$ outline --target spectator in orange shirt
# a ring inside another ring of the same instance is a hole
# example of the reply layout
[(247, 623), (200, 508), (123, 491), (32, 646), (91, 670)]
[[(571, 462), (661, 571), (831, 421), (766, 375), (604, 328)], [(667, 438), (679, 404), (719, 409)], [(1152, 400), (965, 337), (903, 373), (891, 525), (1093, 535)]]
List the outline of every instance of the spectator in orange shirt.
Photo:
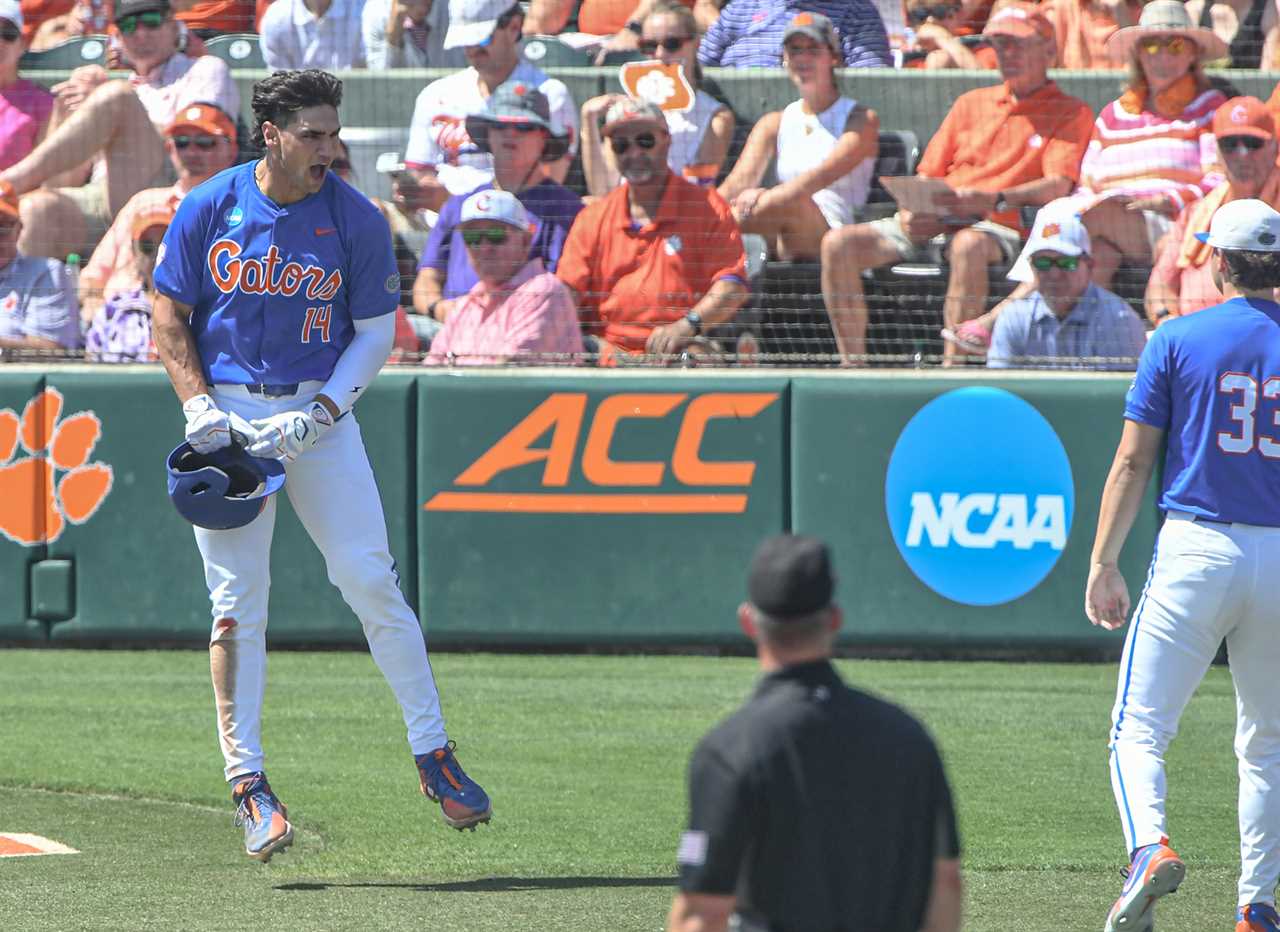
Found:
[(1182, 210), (1170, 232), (1162, 239), (1145, 295), (1145, 305), (1149, 319), (1158, 325), (1166, 316), (1181, 316), (1221, 302), (1223, 298), (1213, 281), (1212, 264), (1208, 260), (1213, 249), (1195, 239), (1195, 233), (1207, 232), (1212, 217), (1222, 205), (1238, 199), (1260, 199), (1275, 207), (1280, 207), (1280, 167), (1276, 164), (1278, 149), (1273, 115), (1260, 100), (1250, 97), (1236, 97), (1219, 106), (1213, 121), (1213, 131), (1228, 180)]
[(221, 34), (236, 33), (248, 33), (256, 31), (254, 0), (174, 0), (175, 19), (183, 23), (200, 38), (207, 39)]
[(1115, 60), (1108, 51), (1107, 41), (1118, 29), (1137, 25), (1145, 0), (1047, 0), (1040, 7), (1055, 29), (1058, 46), (1058, 67), (1074, 70), (1116, 70), (1126, 67), (1127, 62)]
[(192, 188), (235, 163), (237, 155), (236, 129), (229, 116), (214, 105), (201, 103), (184, 109), (165, 130), (165, 148), (178, 180), (172, 185), (145, 189), (135, 194), (117, 215), (81, 273), (79, 283), (82, 318), (90, 321), (108, 296), (142, 287), (130, 246), (131, 231), (136, 217), (167, 208), (172, 210)]
[(688, 182), (667, 168), (667, 148), (671, 143), (664, 114), (653, 104), (629, 99), (615, 103), (608, 112), (603, 129), (627, 183), (581, 211), (570, 231), (556, 275), (575, 292), (575, 302), (588, 323), (587, 352), (600, 352), (602, 364), (639, 353), (666, 355), (705, 349), (704, 333), (731, 320), (747, 299), (745, 258), (740, 233), (727, 204), (716, 192)]
[(995, 69), (997, 65), (994, 51), (986, 44), (974, 49), (961, 41), (960, 36), (966, 34), (967, 15), (964, 6), (957, 0), (907, 0), (906, 12), (912, 38), (911, 46), (905, 50), (903, 67), (929, 69)]
[[(598, 65), (608, 52), (638, 49), (642, 23), (658, 0), (531, 0), (523, 27), (523, 35), (563, 35), (576, 6), (577, 18), (577, 33), (573, 36), (575, 47), (596, 51)], [(716, 0), (675, 0), (692, 10), (703, 31), (718, 19), (720, 3)]]
[[(1092, 113), (1084, 102), (1063, 93), (1046, 75), (1055, 53), (1053, 28), (1034, 5), (1014, 2), (994, 12), (984, 30), (999, 59), (1004, 84), (970, 91), (959, 97), (928, 146), (917, 170), (920, 176), (945, 180), (954, 192), (938, 198), (939, 215), (912, 214), (902, 209), (889, 219), (831, 229), (822, 240), (822, 288), (840, 353), (848, 358), (866, 353), (867, 309), (861, 281), (862, 271), (911, 258), (951, 264), (943, 315), (949, 328), (984, 311), (988, 291), (987, 266), (1014, 260), (1023, 240), (1020, 207), (1041, 205), (1072, 190), (1092, 128)], [(957, 352), (949, 344), (944, 351), (949, 359)]]

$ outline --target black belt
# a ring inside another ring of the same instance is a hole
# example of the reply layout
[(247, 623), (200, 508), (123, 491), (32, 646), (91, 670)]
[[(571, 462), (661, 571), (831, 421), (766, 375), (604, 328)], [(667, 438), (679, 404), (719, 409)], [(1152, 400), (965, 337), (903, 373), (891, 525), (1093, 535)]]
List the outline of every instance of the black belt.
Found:
[(1234, 522), (1208, 518), (1200, 515), (1194, 515), (1193, 520), (1198, 523), (1204, 523), (1225, 526), (1230, 526)]
[(299, 383), (279, 384), (248, 384), (244, 386), (249, 393), (269, 398), (296, 395), (299, 389)]

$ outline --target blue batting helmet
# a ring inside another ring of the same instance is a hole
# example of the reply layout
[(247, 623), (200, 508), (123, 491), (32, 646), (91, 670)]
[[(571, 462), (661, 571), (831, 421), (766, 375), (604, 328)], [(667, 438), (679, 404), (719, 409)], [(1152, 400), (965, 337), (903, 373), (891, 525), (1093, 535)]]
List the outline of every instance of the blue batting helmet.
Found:
[(283, 486), (285, 479), (284, 465), (277, 460), (254, 457), (235, 444), (208, 454), (200, 454), (185, 442), (172, 451), (167, 460), (168, 488), (170, 498), (178, 512), (192, 524), (206, 529), (225, 530), (247, 525), (261, 513), (269, 497)]

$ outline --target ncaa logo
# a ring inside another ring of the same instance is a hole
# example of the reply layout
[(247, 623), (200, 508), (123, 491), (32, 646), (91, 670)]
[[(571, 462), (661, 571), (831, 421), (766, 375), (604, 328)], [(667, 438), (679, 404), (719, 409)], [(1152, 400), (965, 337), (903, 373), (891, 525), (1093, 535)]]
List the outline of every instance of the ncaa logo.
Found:
[(961, 604), (988, 606), (1010, 602), (1033, 590), (1050, 573), (1065, 547), (1074, 512), (1074, 487), (1069, 458), (1053, 428), (1033, 406), (1002, 388), (970, 387), (944, 393), (921, 408), (903, 429), (890, 458), (885, 485), (886, 512), (895, 544), (914, 575), (941, 596)]
[(224, 215), (225, 222), (230, 227), (238, 226), (243, 220), (243, 210), (237, 206), (228, 209)]

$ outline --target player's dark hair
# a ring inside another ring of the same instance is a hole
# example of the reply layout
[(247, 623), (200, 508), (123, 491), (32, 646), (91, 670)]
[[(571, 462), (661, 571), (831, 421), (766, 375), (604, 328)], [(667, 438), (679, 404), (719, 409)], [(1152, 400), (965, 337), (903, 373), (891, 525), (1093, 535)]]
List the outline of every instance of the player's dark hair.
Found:
[(343, 89), (342, 81), (321, 69), (279, 71), (255, 84), (253, 89), (252, 106), (254, 117), (253, 142), (259, 149), (266, 148), (261, 125), (268, 121), (278, 126), (287, 127), (301, 110), (316, 106), (329, 105), (337, 109), (341, 104)]
[(1239, 250), (1221, 250), (1227, 266), (1227, 277), (1232, 284), (1243, 290), (1256, 290), (1280, 287), (1280, 253)]

